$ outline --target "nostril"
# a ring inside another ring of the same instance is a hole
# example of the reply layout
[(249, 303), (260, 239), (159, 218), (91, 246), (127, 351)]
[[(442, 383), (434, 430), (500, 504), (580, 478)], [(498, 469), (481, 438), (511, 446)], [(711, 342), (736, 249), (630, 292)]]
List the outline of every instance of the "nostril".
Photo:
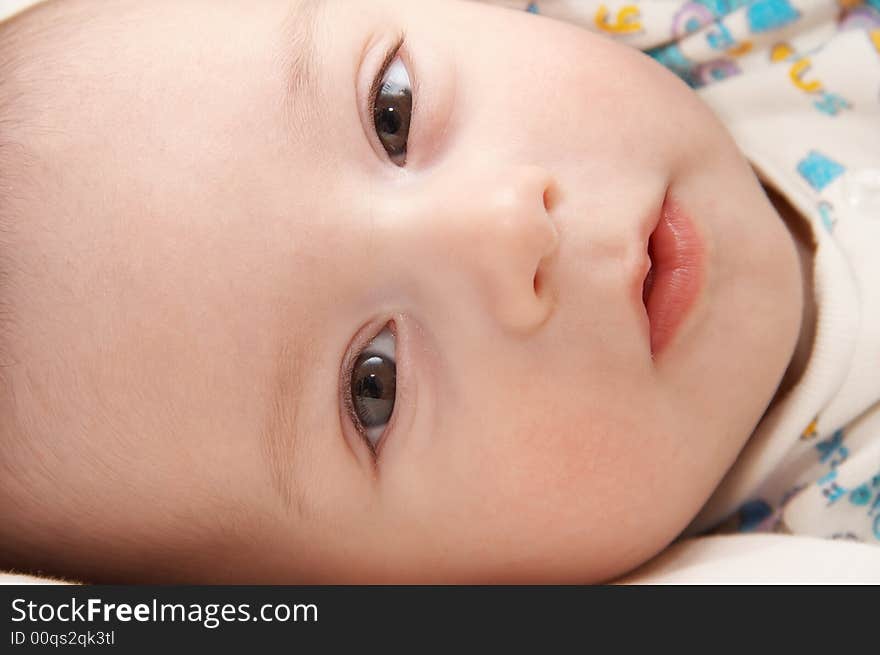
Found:
[(533, 280), (533, 287), (535, 295), (540, 297), (543, 285), (543, 279), (542, 270), (540, 266), (536, 270)]

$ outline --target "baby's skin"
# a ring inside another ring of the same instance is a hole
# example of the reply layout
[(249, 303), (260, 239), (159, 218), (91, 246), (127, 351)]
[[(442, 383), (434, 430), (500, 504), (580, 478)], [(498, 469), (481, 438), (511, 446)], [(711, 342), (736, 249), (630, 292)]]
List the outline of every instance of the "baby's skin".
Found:
[[(644, 54), (571, 26), (521, 12), (450, 0), (228, 0), (67, 0), (41, 5), (7, 24), (0, 35), (0, 190), (3, 358), (0, 415), (0, 565), (97, 581), (326, 582), (587, 582), (611, 579), (652, 557), (681, 534), (727, 472), (776, 393), (802, 337), (804, 283), (794, 237), (725, 129), (691, 89)], [(642, 294), (650, 237), (665, 204), (692, 224), (699, 246), (696, 298), (661, 348), (654, 347)], [(386, 82), (370, 110), (375, 79)]]

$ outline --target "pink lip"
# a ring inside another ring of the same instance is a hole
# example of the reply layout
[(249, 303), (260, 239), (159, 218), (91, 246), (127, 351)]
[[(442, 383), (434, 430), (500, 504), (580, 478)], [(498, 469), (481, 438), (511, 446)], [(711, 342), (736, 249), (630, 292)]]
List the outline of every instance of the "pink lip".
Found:
[(650, 343), (652, 358), (656, 359), (671, 342), (701, 292), (704, 274), (705, 247), (693, 223), (667, 192), (657, 224), (649, 238), (648, 253), (652, 263), (643, 284), (643, 302), (646, 308), (650, 327)]

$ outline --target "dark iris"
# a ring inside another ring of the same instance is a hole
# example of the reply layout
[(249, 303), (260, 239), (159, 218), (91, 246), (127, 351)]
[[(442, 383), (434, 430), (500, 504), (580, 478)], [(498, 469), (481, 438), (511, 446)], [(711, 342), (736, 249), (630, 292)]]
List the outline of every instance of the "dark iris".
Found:
[(389, 421), (393, 411), (396, 392), (396, 367), (394, 362), (380, 355), (364, 353), (360, 355), (353, 368), (351, 380), (351, 396), (356, 416), (364, 428), (368, 428), (383, 425)]
[(374, 114), (374, 123), (379, 139), (392, 161), (400, 165), (405, 158), (410, 124), (412, 105), (411, 93), (409, 89), (390, 83), (385, 83), (381, 89), (376, 99)]

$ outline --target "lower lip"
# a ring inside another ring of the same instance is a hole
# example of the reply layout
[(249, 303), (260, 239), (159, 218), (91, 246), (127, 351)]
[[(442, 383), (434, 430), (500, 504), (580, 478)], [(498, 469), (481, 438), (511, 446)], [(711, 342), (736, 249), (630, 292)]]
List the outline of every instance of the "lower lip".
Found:
[(650, 344), (652, 356), (655, 360), (669, 346), (699, 295), (704, 277), (705, 247), (693, 223), (667, 193), (662, 207), (659, 221), (650, 237), (648, 251), (651, 258), (651, 268), (646, 277), (643, 288), (643, 299), (650, 324)]

